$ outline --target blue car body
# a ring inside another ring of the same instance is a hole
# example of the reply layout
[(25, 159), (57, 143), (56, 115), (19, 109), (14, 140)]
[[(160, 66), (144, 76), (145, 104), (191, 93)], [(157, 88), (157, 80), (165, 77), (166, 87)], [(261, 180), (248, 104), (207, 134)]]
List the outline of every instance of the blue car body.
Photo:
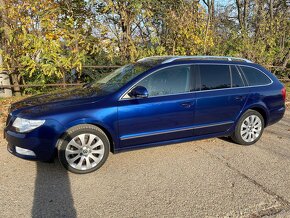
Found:
[[(47, 161), (53, 158), (55, 154), (57, 141), (68, 129), (79, 124), (92, 124), (101, 128), (107, 135), (111, 143), (111, 149), (113, 153), (132, 149), (213, 137), (228, 136), (232, 134), (235, 129), (235, 125), (243, 113), (249, 109), (255, 109), (264, 116), (265, 127), (279, 121), (283, 117), (285, 110), (285, 104), (281, 92), (283, 86), (273, 74), (257, 64), (237, 61), (203, 60), (178, 60), (167, 63), (157, 63), (147, 70), (143, 72), (115, 91), (110, 93), (90, 87), (70, 90), (64, 92), (35, 96), (13, 104), (7, 121), (7, 125), (4, 131), (5, 137), (8, 142), (8, 150), (12, 153), (21, 158)], [(247, 84), (243, 87), (211, 90), (195, 90), (185, 93), (137, 99), (122, 99), (122, 96), (140, 80), (160, 69), (183, 64), (191, 65), (204, 64), (211, 64), (235, 66), (245, 66), (257, 69), (265, 74), (271, 80), (270, 84), (258, 86), (251, 86)], [(20, 133), (15, 130), (12, 125), (16, 117), (28, 119), (46, 120), (42, 126), (26, 133)], [(21, 155), (15, 151), (15, 146), (31, 150), (37, 155), (35, 156)]]

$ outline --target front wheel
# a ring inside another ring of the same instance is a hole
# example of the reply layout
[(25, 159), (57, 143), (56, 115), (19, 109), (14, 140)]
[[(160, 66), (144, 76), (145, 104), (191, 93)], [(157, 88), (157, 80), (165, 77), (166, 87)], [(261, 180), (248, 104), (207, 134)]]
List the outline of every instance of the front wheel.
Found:
[(84, 174), (92, 172), (100, 168), (105, 162), (109, 154), (110, 147), (110, 143), (105, 133), (99, 128), (93, 125), (86, 124), (73, 127), (67, 131), (65, 135), (59, 140), (57, 146), (58, 152), (58, 156), (61, 163), (66, 169), (74, 173)]
[(231, 137), (236, 143), (243, 145), (251, 145), (257, 142), (260, 138), (263, 132), (264, 128), (264, 120), (262, 115), (258, 112), (254, 110), (247, 110), (241, 117), (236, 126), (235, 131)]

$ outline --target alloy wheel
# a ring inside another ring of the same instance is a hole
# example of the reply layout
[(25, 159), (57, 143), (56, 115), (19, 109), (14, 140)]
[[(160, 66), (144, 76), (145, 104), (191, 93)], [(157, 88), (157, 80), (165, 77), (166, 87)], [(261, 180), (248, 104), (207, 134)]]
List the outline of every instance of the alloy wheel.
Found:
[(262, 130), (262, 122), (260, 118), (258, 116), (254, 115), (249, 115), (251, 116), (246, 117), (241, 126), (240, 134), (241, 134), (242, 139), (246, 142), (252, 142), (257, 139), (260, 135)]
[(65, 156), (66, 160), (71, 167), (78, 170), (89, 170), (95, 167), (102, 159), (104, 155), (105, 149), (103, 141), (97, 136), (93, 134), (82, 134), (75, 136), (67, 145), (65, 151)]

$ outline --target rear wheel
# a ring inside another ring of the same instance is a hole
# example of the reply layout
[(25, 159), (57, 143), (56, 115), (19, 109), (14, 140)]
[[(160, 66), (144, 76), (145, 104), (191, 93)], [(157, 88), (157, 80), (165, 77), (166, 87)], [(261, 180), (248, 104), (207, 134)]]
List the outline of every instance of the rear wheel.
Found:
[(242, 116), (238, 122), (236, 126), (235, 131), (231, 137), (236, 143), (243, 145), (249, 145), (253, 144), (259, 140), (263, 132), (264, 128), (264, 120), (262, 115), (258, 112), (254, 110), (247, 110)]
[(84, 125), (80, 125), (73, 127), (67, 131), (65, 135), (59, 140), (57, 145), (58, 151), (58, 156), (61, 163), (66, 169), (74, 173), (78, 173), (83, 174), (92, 172), (100, 168), (105, 162), (109, 154), (110, 143), (105, 133), (99, 128), (93, 125), (86, 124)]

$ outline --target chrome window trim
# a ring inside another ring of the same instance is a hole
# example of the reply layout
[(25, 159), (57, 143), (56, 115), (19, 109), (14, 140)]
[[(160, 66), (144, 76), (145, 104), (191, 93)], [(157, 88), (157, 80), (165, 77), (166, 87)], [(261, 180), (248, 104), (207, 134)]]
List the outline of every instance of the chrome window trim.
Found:
[(214, 124), (204, 125), (188, 127), (184, 127), (173, 130), (170, 130), (159, 132), (143, 134), (142, 133), (136, 136), (134, 136), (120, 137), (120, 140), (126, 140), (138, 138), (146, 137), (150, 136), (166, 134), (171, 133), (184, 131), (198, 129), (211, 127), (225, 125), (229, 124), (233, 124), (235, 122), (231, 121), (227, 121), (229, 122), (222, 122)]
[(195, 90), (190, 92), (171, 94), (166, 95), (162, 95), (147, 97), (150, 98), (163, 97), (167, 96), (180, 95), (196, 93), (201, 92), (206, 92), (224, 90), (238, 89), (245, 88), (249, 88), (258, 87), (269, 86), (273, 84), (273, 80), (266, 74), (261, 70), (255, 67), (246, 65), (241, 63), (242, 64), (236, 64), (230, 63), (226, 64), (222, 63), (188, 63), (184, 64), (177, 64), (164, 67), (154, 71), (147, 75), (146, 77), (142, 78), (131, 86), (131, 87), (124, 92), (119, 99), (119, 101), (132, 100), (135, 98), (122, 98), (126, 95), (133, 89), (135, 85), (152, 74), (161, 70), (172, 67), (176, 66), (191, 65), (189, 66), (196, 65), (226, 65), (241, 66), (253, 68), (259, 71), (265, 75), (271, 82), (268, 84), (262, 85), (258, 85), (250, 86), (245, 84), (245, 86), (243, 87), (236, 87), (226, 88), (207, 90)]

